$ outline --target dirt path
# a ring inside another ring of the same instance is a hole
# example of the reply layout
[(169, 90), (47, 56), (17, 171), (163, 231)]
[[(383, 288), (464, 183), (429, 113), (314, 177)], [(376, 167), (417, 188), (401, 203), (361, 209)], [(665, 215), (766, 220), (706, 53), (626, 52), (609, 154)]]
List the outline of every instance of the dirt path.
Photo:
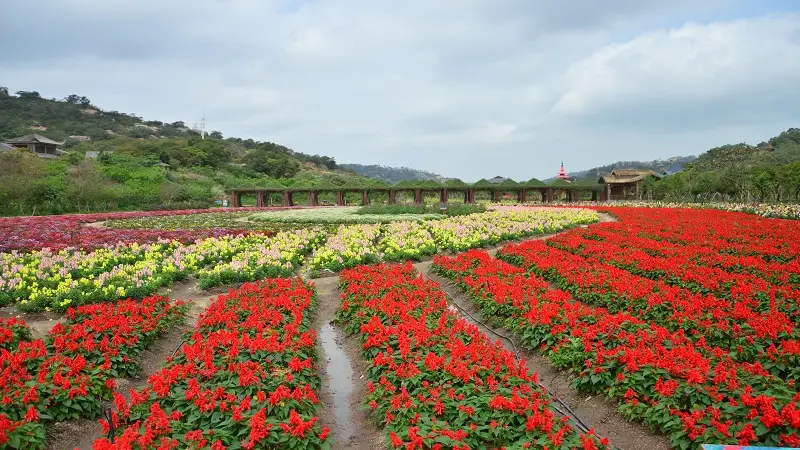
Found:
[(317, 302), (313, 327), (319, 332), (318, 351), (320, 365), (318, 369), (323, 383), (320, 392), (321, 407), (319, 411), (320, 420), (323, 425), (331, 428), (335, 443), (331, 448), (340, 449), (365, 450), (385, 448), (383, 432), (369, 421), (369, 411), (362, 408), (367, 393), (365, 373), (367, 367), (359, 352), (360, 345), (355, 337), (346, 335), (341, 327), (330, 323), (341, 303), (338, 287), (338, 276), (314, 280), (317, 296)]

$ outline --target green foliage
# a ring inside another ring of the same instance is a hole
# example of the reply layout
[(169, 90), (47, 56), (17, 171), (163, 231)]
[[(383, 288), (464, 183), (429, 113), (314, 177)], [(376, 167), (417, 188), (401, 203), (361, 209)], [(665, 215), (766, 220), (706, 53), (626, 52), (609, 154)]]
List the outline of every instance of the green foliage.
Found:
[(364, 177), (380, 180), (386, 183), (395, 184), (404, 181), (415, 181), (430, 180), (438, 182), (442, 179), (441, 175), (425, 171), (403, 167), (390, 167), (378, 165), (344, 164), (340, 168), (347, 170)]
[(714, 148), (703, 154), (685, 170), (667, 177), (646, 187), (645, 194), (651, 199), (706, 201), (771, 202), (800, 201), (800, 129), (792, 128), (769, 140), (754, 146), (743, 144), (727, 145)]
[(448, 204), (446, 210), (442, 210), (440, 205), (412, 205), (396, 204), (394, 205), (368, 205), (360, 208), (354, 213), (360, 215), (387, 215), (410, 214), (443, 214), (449, 216), (457, 216), (483, 212), (486, 210), (485, 206), (478, 204)]

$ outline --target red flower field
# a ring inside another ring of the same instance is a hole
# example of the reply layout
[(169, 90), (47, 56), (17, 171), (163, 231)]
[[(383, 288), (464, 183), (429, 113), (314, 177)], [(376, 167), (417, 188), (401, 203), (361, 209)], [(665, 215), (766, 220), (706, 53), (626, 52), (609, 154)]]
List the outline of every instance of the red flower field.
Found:
[(800, 334), (798, 311), (797, 262), (799, 235), (795, 222), (764, 219), (748, 215), (715, 211), (636, 209), (614, 209), (621, 221), (572, 230), (552, 239), (508, 245), (497, 254), (507, 263), (478, 250), (452, 258), (436, 257), (435, 266), (440, 273), (454, 279), (474, 296), (486, 316), (516, 331), (526, 347), (541, 349), (555, 365), (575, 374), (574, 387), (589, 393), (602, 393), (622, 402), (621, 412), (667, 434), (675, 448), (686, 448), (704, 442), (795, 446), (799, 445), (800, 413), (797, 409), (798, 345)]
[(550, 398), (537, 384), (537, 374), (528, 372), (523, 361), (518, 360), (498, 343), (493, 343), (476, 328), (449, 310), (445, 296), (437, 284), (420, 277), (409, 264), (397, 265), (363, 266), (342, 272), (341, 279), (344, 301), (338, 316), (349, 332), (358, 335), (362, 343), (362, 354), (369, 362), (367, 373), (370, 380), (367, 404), (385, 427), (390, 447), (410, 449), (535, 448), (565, 449), (572, 448), (596, 449), (607, 446), (607, 440), (590, 435), (580, 435), (550, 407)]
[[(309, 329), (309, 314), (313, 305), (313, 289), (297, 278), (277, 278), (244, 285), (221, 296), (207, 309), (176, 355), (157, 373), (150, 377), (148, 387), (132, 393), (129, 403), (119, 394), (115, 395), (116, 412), (112, 414), (116, 440), (102, 439), (95, 443), (94, 449), (207, 448), (218, 450), (229, 448), (259, 449), (272, 448), (327, 448), (328, 429), (320, 426), (315, 415), (319, 382), (315, 366), (316, 332)], [(104, 429), (109, 432), (111, 423), (103, 422)]]
[(111, 398), (115, 377), (133, 374), (139, 369), (134, 358), (171, 326), (182, 319), (186, 308), (183, 304), (170, 303), (166, 297), (155, 296), (139, 301), (124, 300), (113, 304), (90, 305), (68, 310), (66, 321), (56, 325), (45, 339), (31, 339), (31, 334), (24, 322), (17, 319), (0, 320), (0, 448), (44, 448), (45, 433), (43, 422), (82, 418), (93, 419), (101, 415), (101, 400)]

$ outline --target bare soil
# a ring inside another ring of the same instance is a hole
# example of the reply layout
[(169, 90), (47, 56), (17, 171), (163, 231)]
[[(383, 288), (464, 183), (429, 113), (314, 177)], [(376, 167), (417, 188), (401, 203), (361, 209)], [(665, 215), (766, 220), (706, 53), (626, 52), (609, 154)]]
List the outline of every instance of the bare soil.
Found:
[[(352, 372), (352, 386), (345, 404), (349, 410), (346, 414), (336, 414), (337, 404), (335, 396), (342, 393), (333, 391), (341, 388), (331, 383), (333, 375), (330, 371), (334, 366), (328, 358), (332, 357), (318, 340), (319, 370), (322, 383), (319, 395), (321, 404), (318, 414), (322, 425), (331, 428), (334, 442), (333, 449), (368, 450), (385, 448), (383, 432), (370, 421), (370, 411), (363, 407), (367, 392), (366, 380), (364, 376), (367, 367), (359, 352), (360, 344), (355, 337), (346, 335), (340, 326), (333, 324), (336, 335), (336, 342), (348, 361), (338, 361), (339, 364), (349, 364)], [(338, 287), (338, 277), (327, 277), (314, 280), (317, 296), (317, 302), (313, 327), (318, 331), (332, 320), (335, 313), (341, 304), (341, 299)]]

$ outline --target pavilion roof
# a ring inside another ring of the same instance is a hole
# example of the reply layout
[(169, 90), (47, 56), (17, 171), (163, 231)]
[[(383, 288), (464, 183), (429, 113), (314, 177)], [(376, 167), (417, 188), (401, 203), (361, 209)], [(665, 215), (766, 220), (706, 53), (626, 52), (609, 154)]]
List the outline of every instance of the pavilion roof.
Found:
[(65, 143), (55, 141), (35, 133), (6, 141), (7, 144), (30, 144), (35, 143), (55, 145), (62, 145)]
[(648, 177), (662, 178), (661, 176), (652, 170), (646, 169), (614, 169), (610, 174), (604, 175), (599, 178), (598, 182), (608, 184), (621, 184), (638, 182)]

